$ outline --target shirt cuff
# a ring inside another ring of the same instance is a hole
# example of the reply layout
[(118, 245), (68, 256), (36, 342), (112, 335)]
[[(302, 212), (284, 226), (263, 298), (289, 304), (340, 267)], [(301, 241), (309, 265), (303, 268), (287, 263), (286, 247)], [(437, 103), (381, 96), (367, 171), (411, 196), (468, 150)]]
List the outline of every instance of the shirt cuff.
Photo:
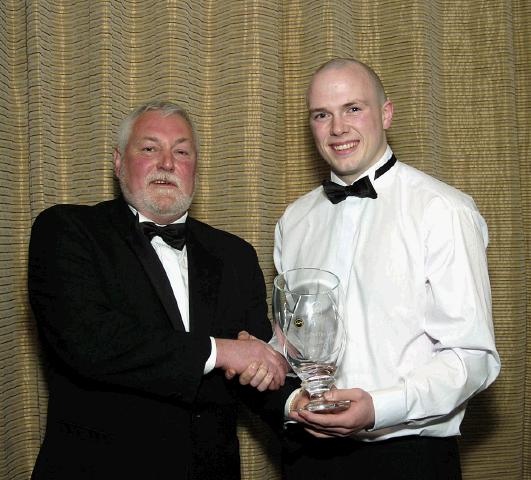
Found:
[(205, 364), (204, 369), (204, 373), (205, 375), (212, 371), (215, 367), (216, 362), (217, 358), (217, 350), (215, 341), (213, 337), (210, 337), (211, 345), (211, 353)]
[(383, 428), (391, 427), (405, 422), (407, 417), (406, 400), (405, 387), (396, 387), (368, 392), (372, 398), (375, 414), (375, 418), (374, 427), (368, 431), (377, 430)]
[(284, 414), (285, 420), (291, 421), (291, 419), (289, 419), (289, 416), (291, 404), (295, 397), (302, 390), (299, 388), (293, 391), (289, 396), (286, 401), (284, 409)]

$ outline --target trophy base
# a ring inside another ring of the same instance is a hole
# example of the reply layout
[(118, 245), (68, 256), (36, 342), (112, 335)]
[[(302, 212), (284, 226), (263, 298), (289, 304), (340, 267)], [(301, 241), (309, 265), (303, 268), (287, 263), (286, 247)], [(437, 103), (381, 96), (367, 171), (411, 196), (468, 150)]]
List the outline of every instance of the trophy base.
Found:
[(302, 409), (314, 413), (337, 413), (348, 409), (350, 405), (350, 401), (348, 400), (326, 401), (328, 400), (318, 400), (316, 401), (311, 401)]

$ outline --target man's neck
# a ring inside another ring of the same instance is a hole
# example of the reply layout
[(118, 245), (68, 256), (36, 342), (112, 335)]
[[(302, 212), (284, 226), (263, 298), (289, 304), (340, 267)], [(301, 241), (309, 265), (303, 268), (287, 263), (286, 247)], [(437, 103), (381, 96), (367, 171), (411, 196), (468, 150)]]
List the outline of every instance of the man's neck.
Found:
[(130, 204), (129, 207), (133, 213), (139, 217), (139, 222), (153, 222), (158, 225), (166, 225), (174, 223), (184, 223), (188, 216), (188, 212), (184, 212), (184, 214), (177, 216), (158, 216), (150, 214), (149, 216), (139, 211)]

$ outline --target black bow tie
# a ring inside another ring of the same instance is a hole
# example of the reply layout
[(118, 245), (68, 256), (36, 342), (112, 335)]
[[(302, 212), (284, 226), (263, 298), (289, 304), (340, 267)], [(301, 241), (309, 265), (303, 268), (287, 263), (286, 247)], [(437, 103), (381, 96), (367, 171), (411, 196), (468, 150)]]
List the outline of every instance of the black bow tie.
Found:
[[(344, 200), (349, 196), (354, 196), (362, 198), (370, 198), (375, 199), (377, 198), (377, 194), (368, 176), (364, 176), (356, 181), (351, 185), (345, 186), (339, 185), (329, 180), (322, 181), (322, 183), (325, 193), (330, 201), (334, 204), (336, 204)], [(391, 158), (386, 163), (376, 170), (374, 178), (376, 179), (385, 173), (395, 164), (396, 160), (394, 153)]]
[(185, 244), (186, 238), (186, 223), (176, 223), (163, 226), (159, 226), (151, 222), (140, 222), (140, 226), (143, 232), (150, 240), (156, 236), (160, 236), (163, 240), (166, 243), (172, 247), (182, 251)]
[(336, 204), (344, 200), (349, 196), (356, 196), (362, 198), (366, 197), (375, 199), (377, 198), (377, 194), (372, 185), (368, 176), (362, 177), (364, 178), (359, 179), (351, 185), (347, 186), (341, 186), (329, 180), (325, 180), (322, 184), (325, 192), (331, 202)]

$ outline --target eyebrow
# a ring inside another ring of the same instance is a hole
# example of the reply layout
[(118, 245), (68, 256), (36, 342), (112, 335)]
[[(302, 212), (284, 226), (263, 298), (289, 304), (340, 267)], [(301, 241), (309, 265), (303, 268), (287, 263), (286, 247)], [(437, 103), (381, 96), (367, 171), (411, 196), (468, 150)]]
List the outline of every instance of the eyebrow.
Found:
[[(148, 140), (148, 141), (152, 141), (156, 143), (160, 143), (160, 141), (157, 137), (149, 136), (143, 136), (138, 139), (138, 142), (142, 142)], [(187, 142), (193, 143), (191, 139), (187, 137), (180, 137), (172, 144), (175, 145)]]
[(187, 137), (180, 137), (172, 144), (174, 145), (179, 144), (187, 142), (193, 143), (192, 139), (191, 139)]
[[(364, 105), (364, 106), (368, 105), (368, 102), (357, 99), (354, 99), (354, 100), (347, 102), (342, 105), (341, 104), (341, 108), (345, 108), (356, 105)], [(323, 111), (329, 111), (327, 108), (323, 107), (319, 107), (310, 109), (309, 108), (309, 112), (312, 113)]]

